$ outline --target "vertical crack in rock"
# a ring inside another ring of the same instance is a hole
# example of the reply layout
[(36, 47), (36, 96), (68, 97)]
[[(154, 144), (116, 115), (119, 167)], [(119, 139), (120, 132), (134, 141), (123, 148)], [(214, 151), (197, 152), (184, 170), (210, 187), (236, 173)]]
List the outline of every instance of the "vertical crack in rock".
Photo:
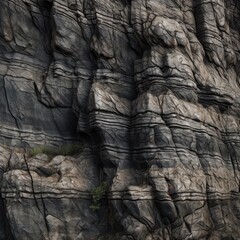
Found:
[[(30, 177), (31, 181), (32, 194), (37, 208), (38, 210), (41, 214), (44, 220), (46, 227), (46, 228), (49, 232), (49, 228), (48, 223), (46, 217), (46, 210), (43, 198), (42, 199), (42, 194), (41, 197), (41, 201), (43, 209), (41, 212), (41, 210), (36, 197), (34, 187), (34, 180), (32, 176), (31, 172), (29, 168), (25, 154), (23, 154), (23, 156), (26, 166), (27, 171)], [(38, 193), (39, 195), (39, 192)]]

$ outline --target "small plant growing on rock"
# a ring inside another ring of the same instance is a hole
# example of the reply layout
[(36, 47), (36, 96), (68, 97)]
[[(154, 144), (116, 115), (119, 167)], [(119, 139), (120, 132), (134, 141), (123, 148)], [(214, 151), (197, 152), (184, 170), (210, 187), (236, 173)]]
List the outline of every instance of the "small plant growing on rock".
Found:
[(98, 186), (94, 189), (92, 191), (92, 205), (89, 207), (94, 211), (95, 211), (99, 209), (101, 205), (101, 201), (104, 196), (105, 196), (107, 191), (108, 185), (106, 181), (103, 182)]

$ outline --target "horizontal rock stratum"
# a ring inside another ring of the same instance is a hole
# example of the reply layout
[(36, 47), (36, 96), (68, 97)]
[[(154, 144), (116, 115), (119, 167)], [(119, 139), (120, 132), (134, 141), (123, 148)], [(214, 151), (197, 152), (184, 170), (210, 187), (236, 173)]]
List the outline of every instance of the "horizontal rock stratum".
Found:
[[(240, 0), (0, 0), (0, 215), (0, 240), (191, 240), (203, 240), (240, 239), (240, 41)], [(72, 146), (78, 146), (78, 151), (71, 152)]]

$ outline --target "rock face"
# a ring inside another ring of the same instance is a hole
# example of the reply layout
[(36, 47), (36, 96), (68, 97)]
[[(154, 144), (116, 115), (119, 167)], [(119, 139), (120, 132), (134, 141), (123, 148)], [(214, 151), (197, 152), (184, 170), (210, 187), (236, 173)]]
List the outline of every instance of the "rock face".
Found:
[[(240, 2), (235, 0), (12, 0), (0, 0), (0, 141), (2, 145), (0, 149), (0, 240), (87, 240), (94, 239), (111, 240), (212, 239), (240, 239), (240, 37)], [(82, 153), (71, 156), (38, 154), (32, 157), (28, 153), (28, 149), (38, 145), (59, 146), (66, 144), (81, 144), (83, 138), (85, 143)]]

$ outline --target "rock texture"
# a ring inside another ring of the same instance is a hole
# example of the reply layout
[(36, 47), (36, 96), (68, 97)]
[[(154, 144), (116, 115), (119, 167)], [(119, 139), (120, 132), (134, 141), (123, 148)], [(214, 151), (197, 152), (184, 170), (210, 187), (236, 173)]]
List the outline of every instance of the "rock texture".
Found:
[[(95, 239), (134, 240), (240, 239), (240, 38), (240, 2), (236, 0), (13, 0), (0, 0), (0, 7), (0, 141), (3, 145), (0, 149), (0, 239), (5, 240), (86, 240)], [(42, 154), (30, 157), (27, 150), (37, 145), (58, 146), (68, 143), (80, 144), (83, 138), (85, 142), (83, 153), (72, 156), (49, 156)], [(94, 192), (102, 190), (98, 200), (100, 208), (93, 211)], [(101, 189), (102, 183), (106, 183), (108, 189)]]

